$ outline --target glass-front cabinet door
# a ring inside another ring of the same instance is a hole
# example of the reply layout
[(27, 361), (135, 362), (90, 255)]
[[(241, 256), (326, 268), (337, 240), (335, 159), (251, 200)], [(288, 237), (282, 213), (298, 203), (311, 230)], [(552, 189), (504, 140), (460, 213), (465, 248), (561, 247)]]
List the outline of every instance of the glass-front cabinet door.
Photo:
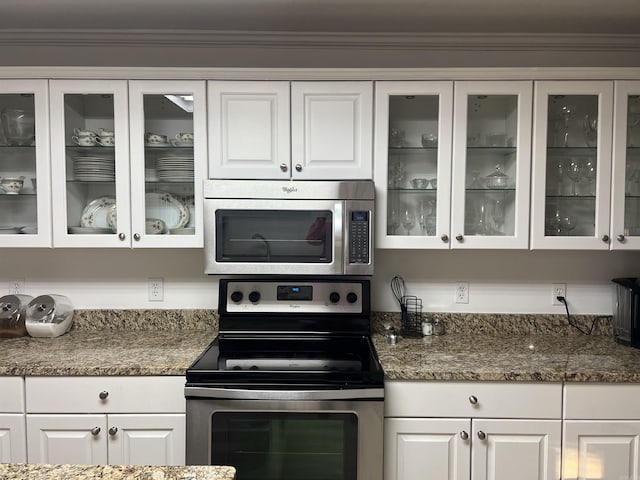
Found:
[(609, 249), (610, 229), (609, 221), (611, 165), (613, 94), (613, 82), (605, 81), (563, 82), (539, 81), (535, 86), (533, 166), (532, 223), (531, 249)]
[(640, 249), (640, 81), (617, 81), (615, 87), (615, 95), (613, 143), (612, 194), (611, 249)]
[(0, 247), (44, 247), (51, 246), (50, 184), (48, 101), (47, 82), (43, 80), (0, 80)]
[(532, 97), (532, 82), (470, 82), (455, 82), (451, 224), (452, 248), (505, 248), (528, 249), (530, 174), (530, 144)]
[(129, 157), (128, 126), (127, 82), (123, 80), (51, 80), (50, 88), (53, 226), (53, 243), (55, 247), (121, 247), (130, 246)]
[(203, 247), (202, 183), (206, 174), (206, 90), (204, 81), (129, 81), (131, 135), (131, 183), (133, 247)]
[(378, 82), (376, 86), (375, 121), (374, 179), (376, 186), (377, 212), (376, 248), (449, 248), (449, 232), (453, 90), (453, 82)]

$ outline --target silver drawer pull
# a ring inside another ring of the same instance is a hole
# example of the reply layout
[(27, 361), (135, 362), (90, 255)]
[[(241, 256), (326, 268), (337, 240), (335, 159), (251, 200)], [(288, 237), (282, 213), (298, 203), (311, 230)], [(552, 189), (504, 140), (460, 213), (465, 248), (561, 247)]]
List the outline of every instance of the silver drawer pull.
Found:
[(95, 427), (90, 430), (92, 431), (90, 431), (93, 436), (96, 436), (100, 434), (101, 428), (99, 427)]
[(118, 430), (118, 428), (116, 427), (112, 427), (110, 428), (109, 428), (108, 432), (110, 436), (115, 436), (117, 434)]
[(478, 402), (478, 398), (476, 396), (472, 395), (469, 397), (469, 401), (472, 405), (476, 405)]
[(466, 431), (462, 431), (460, 432), (460, 436), (463, 440), (467, 440), (469, 437), (468, 433)]
[(107, 398), (110, 392), (106, 391), (103, 391), (99, 393), (99, 398), (102, 400), (108, 399)]
[(486, 433), (480, 430), (480, 431), (477, 432), (477, 435), (480, 440), (485, 440), (486, 438)]

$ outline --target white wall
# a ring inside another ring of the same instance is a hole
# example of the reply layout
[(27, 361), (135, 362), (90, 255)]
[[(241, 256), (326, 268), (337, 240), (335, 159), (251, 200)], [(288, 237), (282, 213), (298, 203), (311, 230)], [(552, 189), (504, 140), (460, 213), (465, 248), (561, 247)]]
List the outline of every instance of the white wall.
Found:
[[(620, 276), (640, 276), (640, 252), (592, 252), (466, 251), (376, 250), (373, 301), (374, 311), (398, 311), (389, 287), (390, 279), (397, 274), (404, 276), (409, 294), (423, 298), (425, 311), (446, 312), (542, 313), (564, 313), (563, 307), (551, 306), (551, 282), (567, 283), (567, 297), (572, 313), (595, 314), (610, 314), (612, 310), (612, 278)], [(1, 255), (0, 294), (9, 294), (9, 281), (17, 279), (25, 279), (25, 293), (35, 296), (50, 293), (66, 294), (78, 309), (183, 308), (217, 308), (217, 278), (203, 275), (203, 251), (198, 249), (122, 250), (108, 249), (3, 249)], [(164, 302), (148, 302), (147, 281), (148, 277), (164, 277)], [(469, 282), (470, 304), (454, 304), (454, 294), (456, 281)]]

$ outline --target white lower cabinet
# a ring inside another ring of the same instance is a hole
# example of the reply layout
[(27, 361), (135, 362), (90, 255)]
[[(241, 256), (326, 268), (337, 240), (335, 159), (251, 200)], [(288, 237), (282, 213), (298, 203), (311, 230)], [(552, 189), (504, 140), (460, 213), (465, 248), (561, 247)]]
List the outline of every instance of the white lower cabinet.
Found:
[(184, 377), (36, 377), (26, 379), (27, 415), (27, 450), (29, 463), (55, 463), (130, 465), (184, 465), (186, 438), (185, 403), (183, 393)]
[(575, 480), (600, 479), (611, 480), (640, 478), (640, 409), (637, 402), (640, 397), (640, 384), (567, 384), (565, 388), (565, 417), (563, 437), (563, 480)]
[(0, 463), (19, 462), (26, 462), (26, 442), (24, 388), (24, 380), (20, 377), (0, 377)]
[(560, 478), (562, 384), (539, 384), (483, 382), (476, 383), (392, 381), (385, 384), (385, 480), (412, 480), (420, 478), (456, 480), (511, 480), (515, 478), (527, 480), (551, 480)]

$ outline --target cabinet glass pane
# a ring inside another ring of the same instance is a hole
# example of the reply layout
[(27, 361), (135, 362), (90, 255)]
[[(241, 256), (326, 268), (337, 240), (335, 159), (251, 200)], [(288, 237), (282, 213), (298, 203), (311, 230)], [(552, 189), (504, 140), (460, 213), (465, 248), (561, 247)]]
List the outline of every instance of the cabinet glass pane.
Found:
[(515, 227), (515, 202), (516, 198), (515, 181), (517, 170), (517, 154), (516, 141), (517, 135), (518, 99), (517, 95), (473, 95), (468, 97), (467, 140), (465, 176), (466, 185), (465, 192), (465, 222), (464, 229), (465, 235), (498, 236), (513, 236)]
[(36, 199), (37, 191), (34, 113), (34, 94), (0, 94), (0, 168), (0, 234), (37, 234), (37, 204)]
[(145, 146), (145, 233), (150, 234), (195, 235), (194, 201), (193, 100), (192, 95), (183, 93), (168, 95), (148, 94), (144, 96)]
[(436, 216), (437, 188), (437, 181), (439, 97), (435, 95), (411, 95), (409, 96), (390, 96), (389, 101), (389, 123), (388, 180), (387, 231), (388, 235), (412, 235), (435, 236), (437, 220)]
[(113, 234), (117, 231), (116, 198), (116, 190), (115, 185), (117, 173), (115, 167), (114, 107), (113, 94), (65, 94), (64, 99), (64, 106), (66, 166), (67, 226), (69, 234)]
[(625, 201), (624, 236), (640, 236), (640, 96), (631, 94), (628, 98), (627, 139), (627, 149), (625, 179)]
[(598, 119), (598, 95), (553, 95), (548, 98), (547, 152), (545, 218), (545, 236), (595, 236), (595, 231)]

